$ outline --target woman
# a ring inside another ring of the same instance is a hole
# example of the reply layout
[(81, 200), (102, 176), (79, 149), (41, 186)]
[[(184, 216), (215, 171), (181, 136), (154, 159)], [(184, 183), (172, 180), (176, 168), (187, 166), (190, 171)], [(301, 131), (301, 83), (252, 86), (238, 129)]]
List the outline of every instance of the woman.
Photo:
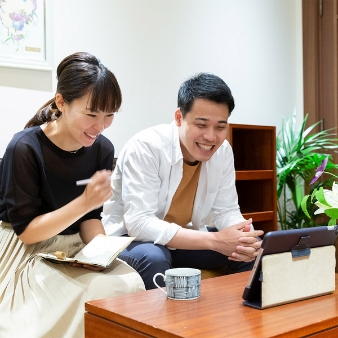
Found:
[[(144, 290), (144, 285), (139, 275), (127, 264), (117, 259), (111, 267), (102, 271), (85, 266), (52, 263), (35, 255), (40, 252), (53, 253), (58, 250), (66, 252), (67, 256), (72, 257), (97, 235), (105, 235), (100, 216), (103, 204), (112, 194), (110, 179), (114, 156), (114, 148), (111, 142), (100, 133), (110, 125), (121, 104), (121, 92), (115, 76), (92, 55), (87, 53), (76, 53), (64, 58), (57, 69), (58, 84), (55, 97), (44, 105), (26, 125), (24, 130), (14, 135), (7, 148), (0, 167), (0, 266), (0, 337), (84, 337), (83, 325), (84, 303), (89, 300)], [(91, 182), (86, 186), (77, 186), (76, 181), (91, 177)]]

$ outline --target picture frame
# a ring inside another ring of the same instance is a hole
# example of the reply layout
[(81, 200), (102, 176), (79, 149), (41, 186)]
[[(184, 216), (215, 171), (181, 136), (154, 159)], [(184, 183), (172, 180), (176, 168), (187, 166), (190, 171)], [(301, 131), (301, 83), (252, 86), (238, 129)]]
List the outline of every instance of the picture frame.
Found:
[(53, 33), (52, 16), (52, 1), (48, 0), (8, 0), (4, 1), (0, 0), (0, 67), (8, 67), (53, 71), (52, 52)]

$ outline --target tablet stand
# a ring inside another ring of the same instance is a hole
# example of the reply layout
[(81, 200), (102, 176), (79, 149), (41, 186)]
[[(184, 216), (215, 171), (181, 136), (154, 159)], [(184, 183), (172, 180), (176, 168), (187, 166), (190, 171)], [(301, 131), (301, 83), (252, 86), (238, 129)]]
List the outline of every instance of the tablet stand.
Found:
[(290, 252), (266, 255), (262, 257), (258, 270), (250, 287), (250, 297), (242, 303), (255, 308), (261, 309), (322, 295), (332, 293), (335, 289), (335, 267), (336, 263), (335, 256), (335, 249), (334, 245), (320, 247), (310, 248), (309, 239), (305, 236), (300, 239), (298, 244), (293, 246)]

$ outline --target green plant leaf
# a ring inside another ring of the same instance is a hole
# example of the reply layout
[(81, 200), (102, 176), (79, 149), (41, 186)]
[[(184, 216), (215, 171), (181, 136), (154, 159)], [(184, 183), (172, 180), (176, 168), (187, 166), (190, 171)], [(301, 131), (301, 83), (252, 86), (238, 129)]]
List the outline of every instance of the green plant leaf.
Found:
[(310, 195), (305, 195), (302, 200), (301, 203), (301, 207), (305, 215), (309, 218), (311, 218), (311, 217), (308, 212), (307, 207), (307, 203), (309, 196)]
[(333, 219), (337, 219), (338, 217), (338, 208), (331, 208), (327, 209), (324, 211), (326, 215)]
[(336, 225), (336, 219), (330, 219), (330, 221), (328, 223), (329, 227), (330, 226)]
[(304, 117), (300, 128), (296, 128), (296, 112), (293, 115), (283, 119), (281, 129), (276, 138), (276, 161), (277, 183), (278, 212), (279, 220), (282, 229), (298, 228), (305, 226), (315, 226), (315, 220), (318, 216), (314, 214), (317, 207), (314, 203), (316, 199), (326, 206), (330, 207), (325, 199), (323, 190), (319, 191), (320, 187), (332, 187), (332, 177), (324, 182), (321, 180), (316, 184), (315, 188), (306, 199), (303, 199), (305, 186), (311, 188), (309, 183), (314, 175), (316, 170), (326, 156), (330, 156), (325, 172), (333, 172), (338, 169), (338, 164), (332, 163), (332, 156), (326, 152), (338, 149), (338, 140), (337, 136), (333, 131), (334, 128), (317, 132), (313, 131), (323, 122), (321, 121), (317, 122), (307, 127), (308, 119), (308, 114)]
[(318, 201), (324, 205), (325, 205), (329, 207), (331, 207), (331, 206), (326, 200), (324, 195), (324, 191), (323, 187), (320, 187), (316, 194), (316, 197)]
[(311, 196), (311, 203), (313, 203), (314, 199), (316, 196), (318, 190), (319, 189), (315, 188), (312, 193)]

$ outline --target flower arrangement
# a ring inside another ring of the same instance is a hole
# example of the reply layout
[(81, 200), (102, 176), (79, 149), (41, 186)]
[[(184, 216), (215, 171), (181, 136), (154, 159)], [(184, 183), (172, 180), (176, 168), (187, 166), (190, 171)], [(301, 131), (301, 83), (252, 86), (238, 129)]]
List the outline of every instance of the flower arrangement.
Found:
[[(338, 183), (334, 182), (333, 181), (331, 190), (325, 189), (322, 187), (314, 189), (312, 193), (304, 196), (302, 200), (301, 205), (303, 211), (308, 218), (311, 218), (307, 209), (308, 201), (313, 204), (315, 204), (318, 208), (314, 213), (315, 215), (320, 214), (326, 214), (330, 219), (328, 225), (335, 225), (338, 218)], [(317, 181), (320, 176), (324, 173), (328, 174), (338, 179), (338, 177), (330, 172), (325, 171), (329, 159), (328, 155), (322, 162), (320, 166), (316, 170), (316, 172), (310, 183), (311, 184)]]

